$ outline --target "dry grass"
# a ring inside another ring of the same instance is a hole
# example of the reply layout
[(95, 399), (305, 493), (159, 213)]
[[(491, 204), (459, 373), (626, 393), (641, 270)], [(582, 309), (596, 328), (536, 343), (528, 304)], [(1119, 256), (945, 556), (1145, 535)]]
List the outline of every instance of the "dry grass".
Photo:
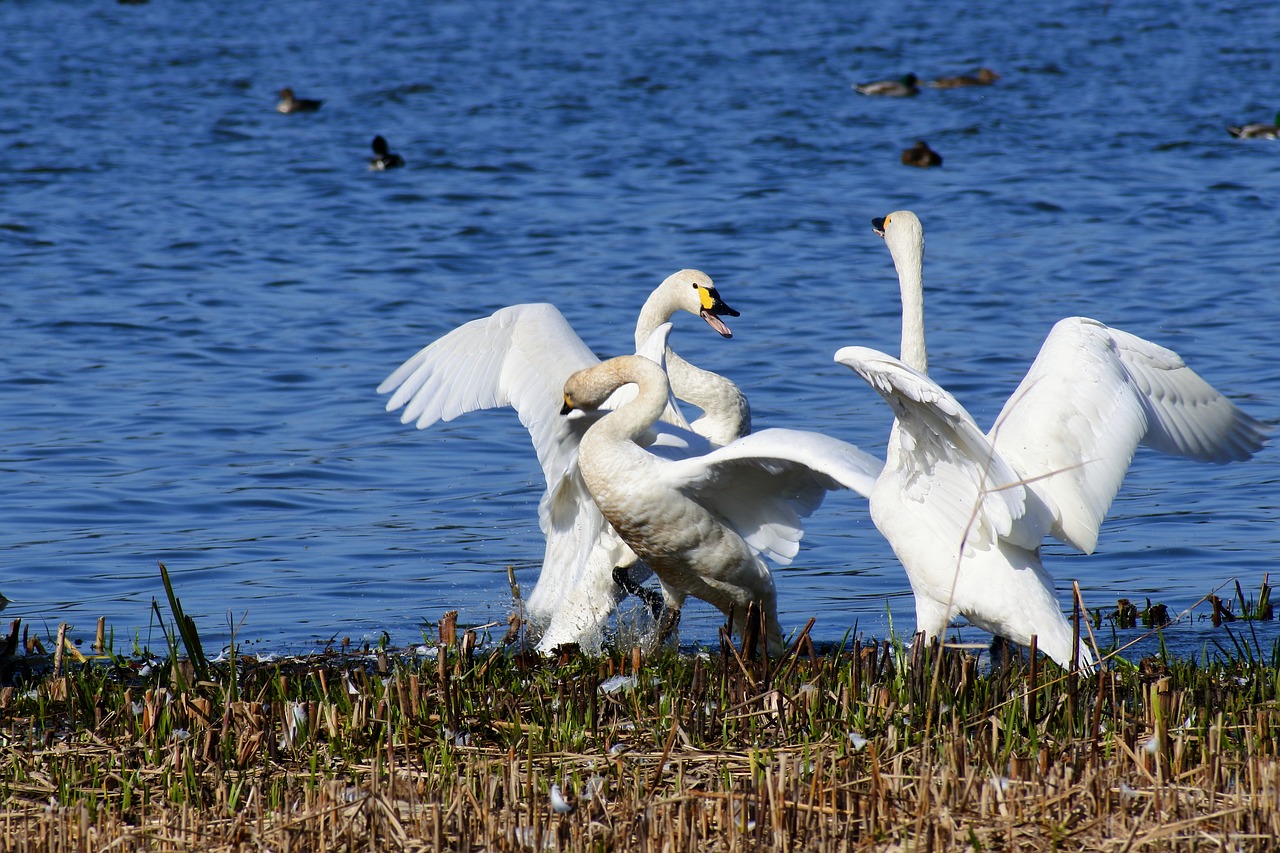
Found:
[[(151, 666), (107, 654), (83, 663), (33, 652), (8, 656), (10, 686), (0, 689), (1, 830), (5, 850), (724, 850), (1271, 850), (1280, 836), (1280, 677), (1276, 651), (1199, 664), (1152, 660), (1085, 678), (1066, 675), (1048, 663), (980, 674), (973, 658), (954, 650), (896, 651), (886, 644), (818, 652), (802, 637), (782, 661), (747, 660), (726, 641), (715, 655), (664, 654), (643, 662), (631, 651), (593, 660), (567, 653), (555, 662), (455, 634), (446, 625), (442, 644), (414, 653), (335, 654), (283, 661), (164, 662)], [(571, 810), (554, 808), (551, 785), (557, 785)], [(47, 666), (38, 676), (22, 674), (35, 661)]]

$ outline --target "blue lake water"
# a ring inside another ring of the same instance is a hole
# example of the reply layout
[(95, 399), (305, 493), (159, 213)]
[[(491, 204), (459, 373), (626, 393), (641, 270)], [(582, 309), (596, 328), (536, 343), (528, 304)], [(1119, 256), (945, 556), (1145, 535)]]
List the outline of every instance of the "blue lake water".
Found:
[[(629, 352), (635, 313), (652, 286), (682, 266), (706, 270), (741, 316), (725, 342), (691, 318), (677, 319), (676, 348), (748, 389), (756, 425), (818, 429), (881, 453), (892, 417), (882, 400), (831, 356), (848, 343), (897, 351), (898, 293), (891, 261), (868, 220), (903, 207), (924, 220), (931, 373), (989, 424), (1058, 318), (1081, 313), (1166, 344), (1258, 418), (1280, 415), (1280, 142), (1232, 140), (1226, 125), (1269, 120), (1280, 105), (1277, 4), (1092, 2), (1016, 14), (975, 4), (798, 2), (600, 4), (585, 2), (177, 3), (161, 0), (138, 6), (96, 2), (2, 2), (0, 10), (0, 497), (0, 593), (13, 600), (2, 614), (51, 631), (64, 620), (82, 637), (105, 615), (117, 639), (163, 644), (149, 626), (162, 560), (211, 648), (237, 635), (266, 649), (301, 652), (342, 637), (412, 643), (448, 609), (470, 624), (504, 621), (511, 607), (505, 567), (531, 587), (543, 550), (535, 512), (542, 481), (525, 433), (511, 411), (476, 413), (421, 433), (398, 423), (373, 389), (406, 356), (459, 324), (515, 302), (553, 301), (600, 355)], [(1247, 464), (1205, 467), (1141, 450), (1090, 557), (1050, 544), (1045, 560), (1067, 598), (1074, 578), (1092, 608), (1151, 597), (1179, 612), (1234, 578), (1252, 595), (1280, 555), (1280, 454), (1272, 445)], [(909, 629), (913, 619), (907, 580), (856, 495), (834, 494), (813, 519), (797, 562), (777, 575), (785, 630), (815, 617), (818, 640)], [(883, 100), (856, 95), (850, 85), (913, 71), (924, 78), (972, 72), (984, 64), (1003, 75), (996, 85)], [(1202, 619), (1185, 619), (1166, 636), (1186, 652), (1229, 639)], [(691, 605), (681, 626), (684, 641), (713, 642), (721, 617), (707, 605)], [(372, 136), (383, 134), (408, 167), (383, 174), (365, 169)], [(898, 152), (920, 138), (945, 156), (941, 170), (902, 167)], [(276, 114), (276, 91), (284, 86), (326, 102), (316, 114)]]

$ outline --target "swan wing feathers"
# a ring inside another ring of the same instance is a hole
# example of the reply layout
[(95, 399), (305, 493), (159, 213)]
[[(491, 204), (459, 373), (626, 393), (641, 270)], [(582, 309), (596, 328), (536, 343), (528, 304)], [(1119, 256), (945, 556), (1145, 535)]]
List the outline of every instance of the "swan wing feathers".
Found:
[(1057, 322), (1047, 337), (1034, 363), (1000, 414), (990, 433), (993, 444), (1019, 473), (1030, 481), (1054, 512), (1053, 536), (1090, 554), (1096, 546), (1099, 528), (1122, 482), (1138, 444), (1203, 461), (1224, 462), (1247, 457), (1259, 448), (1265, 435), (1259, 423), (1238, 409), (1194, 372), (1171, 350), (1088, 318), (1072, 317)]
[(547, 502), (546, 518), (556, 533), (547, 536), (543, 564), (536, 583), (524, 600), (524, 612), (532, 627), (543, 631), (537, 647), (544, 653), (566, 642), (576, 642), (587, 652), (598, 653), (601, 640), (601, 628), (623, 594), (613, 579), (613, 567), (634, 563), (636, 556), (607, 523), (591, 497), (576, 466)]
[(388, 412), (404, 407), (402, 423), (416, 420), (419, 429), (441, 420), (448, 421), (473, 410), (512, 406), (520, 410), (523, 404), (549, 404), (528, 399), (537, 392), (552, 399), (557, 413), (562, 398), (563, 380), (575, 371), (599, 362), (556, 307), (543, 302), (506, 307), (489, 316), (467, 322), (420, 350), (387, 377), (377, 389), (379, 393), (393, 393), (386, 406)]
[(558, 310), (550, 304), (538, 303), (505, 307), (490, 316), (468, 322), (425, 347), (394, 371), (378, 388), (379, 393), (392, 393), (386, 405), (388, 412), (403, 408), (401, 423), (415, 422), (419, 429), (454, 418), (471, 411), (509, 406), (515, 408), (521, 422), (528, 429), (550, 491), (576, 464), (577, 441), (590, 422), (560, 417), (564, 382), (574, 371), (600, 363)]
[(1144, 339), (1118, 329), (1104, 327), (1129, 379), (1139, 391), (1148, 417), (1148, 430), (1141, 443), (1161, 452), (1219, 464), (1248, 459), (1262, 447), (1267, 437), (1267, 430), (1262, 423), (1242, 411), (1184, 363), (1177, 353)]
[(895, 498), (905, 506), (916, 508), (911, 515), (945, 541), (965, 541), (967, 549), (990, 547), (998, 539), (1029, 549), (1038, 547), (1047, 529), (1048, 520), (1040, 503), (1028, 490), (1018, 474), (994, 449), (968, 413), (951, 394), (923, 374), (887, 354), (864, 347), (845, 347), (837, 352), (834, 360), (851, 368), (888, 402), (896, 418), (885, 467), (901, 490)]
[(758, 553), (783, 566), (794, 560), (803, 532), (802, 519), (817, 509), (828, 491), (846, 488), (868, 495), (883, 462), (845, 442), (817, 433), (786, 429), (769, 429), (740, 438), (728, 445), (699, 456), (672, 461), (661, 467), (666, 482), (728, 523)]
[(665, 423), (657, 422), (650, 429), (647, 442), (640, 442), (649, 452), (669, 461), (679, 461), (711, 452), (715, 448), (708, 439), (696, 433)]
[(584, 565), (589, 553), (610, 528), (591, 497), (576, 465), (554, 487), (547, 490), (539, 505), (539, 515), (544, 527), (556, 535), (548, 535), (543, 564), (543, 576), (550, 569), (561, 572)]

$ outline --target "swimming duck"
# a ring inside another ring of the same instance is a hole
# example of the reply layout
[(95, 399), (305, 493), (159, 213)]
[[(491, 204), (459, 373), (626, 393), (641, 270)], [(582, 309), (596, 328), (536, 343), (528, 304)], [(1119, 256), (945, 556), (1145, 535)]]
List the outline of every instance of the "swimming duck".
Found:
[(929, 83), (930, 88), (951, 88), (975, 86), (990, 85), (999, 79), (999, 75), (989, 68), (982, 67), (978, 71), (976, 76), (963, 75), (952, 77), (940, 78)]
[(893, 408), (894, 421), (886, 450), (887, 462), (869, 497), (871, 517), (905, 567), (914, 595), (918, 631), (928, 639), (940, 636), (958, 614), (982, 630), (1026, 646), (1035, 635), (1040, 650), (1066, 668), (1074, 658), (1086, 669), (1094, 663), (1090, 648), (1074, 639), (1041, 559), (1041, 541), (1049, 535), (1090, 554), (1095, 549), (1100, 526), (1140, 444), (1164, 453), (1217, 464), (1247, 459), (1263, 446), (1267, 430), (1191, 370), (1172, 350), (1086, 317), (1068, 317), (1055, 324), (1025, 377), (985, 435), (956, 399), (927, 376), (922, 284), (923, 228), (911, 211), (896, 211), (872, 224), (889, 249), (897, 271), (903, 305), (901, 359), (862, 347), (844, 347), (834, 357), (866, 380)]
[(942, 156), (930, 148), (925, 141), (918, 141), (915, 145), (901, 152), (901, 164), (921, 168), (941, 166), (943, 161)]
[(909, 73), (900, 79), (886, 80), (854, 85), (855, 90), (861, 94), (894, 97), (904, 97), (913, 96), (919, 93), (918, 78), (914, 73)]
[(1228, 133), (1235, 138), (1280, 139), (1280, 112), (1276, 113), (1274, 124), (1253, 123), (1238, 127), (1232, 126), (1227, 128)]
[(400, 155), (389, 151), (389, 147), (384, 137), (377, 135), (372, 140), (371, 146), (375, 156), (369, 160), (369, 169), (381, 171), (405, 166), (405, 161)]
[(323, 100), (297, 98), (291, 88), (286, 87), (280, 90), (279, 94), (281, 99), (276, 108), (279, 113), (310, 112), (318, 110), (322, 106)]

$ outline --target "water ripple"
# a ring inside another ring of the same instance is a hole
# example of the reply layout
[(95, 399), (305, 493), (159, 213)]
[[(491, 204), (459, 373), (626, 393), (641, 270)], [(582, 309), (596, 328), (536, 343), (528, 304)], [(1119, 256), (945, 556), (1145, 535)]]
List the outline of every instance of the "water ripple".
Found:
[[(810, 428), (881, 448), (890, 423), (882, 401), (830, 359), (851, 342), (896, 350), (898, 299), (891, 264), (867, 220), (902, 206), (918, 210), (930, 234), (926, 274), (934, 374), (989, 424), (1056, 318), (1083, 313), (1166, 343), (1256, 415), (1277, 419), (1280, 292), (1272, 286), (1280, 146), (1228, 138), (1225, 125), (1267, 119), (1278, 9), (1216, 3), (1031, 9), (1016, 17), (965, 6), (749, 2), (730, 16), (708, 1), (643, 7), (568, 2), (518, 10), (494, 0), (323, 9), (306, 0), (260, 5), (231, 0), (230, 7), (148, 5), (141, 15), (71, 4), (0, 4), (0, 50), (9, 83), (0, 94), (0, 243), (8, 249), (1, 307), (0, 490), (10, 497), (0, 541), (0, 585), (16, 617), (90, 625), (101, 613), (124, 635), (149, 626), (162, 558), (214, 646), (228, 639), (227, 611), (249, 615), (242, 635), (297, 648), (345, 633), (412, 641), (446, 609), (477, 623), (506, 615), (506, 565), (531, 586), (542, 551), (536, 516), (540, 474), (515, 415), (479, 412), (420, 433), (398, 423), (372, 389), (400, 361), (454, 326), (513, 302), (553, 301), (601, 355), (630, 349), (630, 325), (642, 296), (671, 270), (706, 268), (741, 315), (728, 342), (678, 319), (676, 345), (749, 389), (758, 424)], [(1275, 449), (1244, 465), (1202, 468), (1141, 451), (1090, 558), (1051, 545), (1046, 560), (1064, 592), (1078, 578), (1093, 607), (1142, 594), (1182, 608), (1236, 576), (1251, 591), (1278, 553)], [(819, 613), (816, 638), (837, 641), (853, 626), (873, 636), (912, 624), (907, 581), (858, 499), (834, 495), (813, 521), (797, 564), (779, 573), (782, 616), (790, 630)], [(913, 71), (926, 79), (985, 65), (1003, 74), (995, 87), (925, 92), (904, 101), (857, 96), (850, 84)], [(904, 170), (898, 152), (924, 137), (946, 157), (941, 170)], [(286, 84), (326, 102), (315, 115), (275, 114), (276, 91)], [(372, 135), (386, 135), (408, 166), (378, 174), (366, 169)], [(681, 626), (690, 640), (714, 641), (719, 615), (695, 605)], [(1191, 648), (1210, 636), (1196, 623), (1172, 637)]]

